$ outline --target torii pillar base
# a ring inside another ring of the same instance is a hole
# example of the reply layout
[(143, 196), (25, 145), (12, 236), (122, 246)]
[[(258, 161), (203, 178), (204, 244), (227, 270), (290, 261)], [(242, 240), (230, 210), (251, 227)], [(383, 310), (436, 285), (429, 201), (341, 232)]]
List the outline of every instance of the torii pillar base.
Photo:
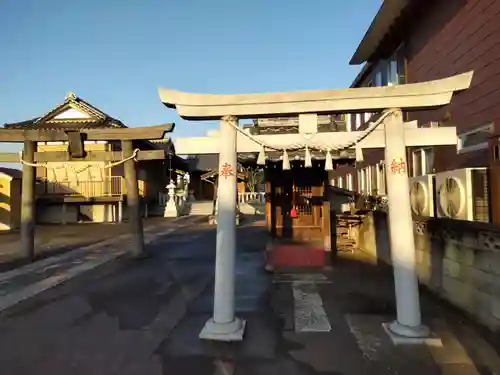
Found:
[(232, 341), (242, 341), (243, 339), (246, 323), (247, 322), (236, 317), (233, 321), (228, 323), (219, 323), (214, 321), (213, 318), (208, 320), (199, 335), (200, 339), (231, 342)]
[(402, 325), (396, 321), (389, 323), (382, 323), (384, 329), (390, 338), (394, 345), (409, 345), (414, 344), (421, 345), (423, 344), (429, 346), (440, 347), (443, 345), (441, 339), (436, 335), (431, 333), (430, 329), (426, 326), (422, 325), (415, 327), (411, 327)]

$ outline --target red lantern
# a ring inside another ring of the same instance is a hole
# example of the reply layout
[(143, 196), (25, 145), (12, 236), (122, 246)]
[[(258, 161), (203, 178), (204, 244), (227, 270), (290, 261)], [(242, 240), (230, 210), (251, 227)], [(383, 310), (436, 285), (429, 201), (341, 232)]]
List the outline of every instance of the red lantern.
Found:
[(291, 211), (290, 212), (290, 217), (295, 218), (297, 217), (297, 212), (295, 208), (296, 207), (292, 207)]

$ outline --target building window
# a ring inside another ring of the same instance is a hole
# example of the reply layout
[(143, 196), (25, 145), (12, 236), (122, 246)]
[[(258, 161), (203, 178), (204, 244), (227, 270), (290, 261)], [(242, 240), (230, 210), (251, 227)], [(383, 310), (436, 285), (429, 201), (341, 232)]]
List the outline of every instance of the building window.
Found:
[(490, 123), (479, 127), (473, 130), (459, 135), (458, 137), (457, 152), (460, 154), (482, 150), (488, 149), (488, 140), (491, 136), (493, 132), (493, 123)]
[(352, 123), (351, 118), (352, 120), (351, 114), (345, 114), (344, 116), (346, 123), (346, 128), (348, 132), (352, 131)]
[(386, 194), (385, 181), (385, 165), (382, 161), (376, 165), (376, 181), (377, 195), (381, 196)]
[(350, 173), (349, 172), (346, 176), (346, 188), (351, 191), (353, 190), (353, 175)]
[(358, 183), (358, 193), (363, 193), (364, 189), (364, 174), (362, 169), (361, 169), (357, 171), (358, 177), (357, 179)]
[(355, 129), (358, 129), (362, 124), (362, 120), (360, 112), (359, 114), (358, 112), (355, 116)]
[(434, 160), (434, 148), (419, 148), (421, 149), (413, 150), (412, 155), (413, 177), (425, 175), (433, 173), (434, 168), (433, 164)]
[(340, 188), (344, 188), (343, 183), (343, 179), (340, 175), (340, 177), (338, 177), (338, 185), (336, 185)]
[(362, 185), (363, 187), (362, 192), (366, 194), (369, 193), (369, 189), (370, 185), (368, 169), (367, 167), (366, 167), (362, 169)]
[(389, 61), (387, 65), (388, 80), (387, 84), (390, 86), (399, 84), (398, 67), (398, 63), (397, 58), (398, 57), (394, 56)]
[(371, 176), (371, 172), (372, 168), (373, 167), (369, 166), (364, 170), (366, 171), (367, 187), (367, 193), (371, 195), (373, 186), (373, 182)]
[(376, 73), (375, 76), (375, 86), (380, 87), (378, 86), (383, 86), (383, 79), (382, 70), (379, 69)]

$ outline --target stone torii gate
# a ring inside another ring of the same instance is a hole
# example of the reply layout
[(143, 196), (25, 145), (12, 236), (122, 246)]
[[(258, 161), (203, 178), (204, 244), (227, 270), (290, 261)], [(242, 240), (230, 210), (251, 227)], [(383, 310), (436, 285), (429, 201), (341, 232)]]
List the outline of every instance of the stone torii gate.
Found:
[[(175, 109), (182, 118), (190, 120), (220, 120), (220, 131), (217, 137), (181, 139), (176, 142), (176, 149), (179, 154), (219, 153), (220, 180), (218, 189), (219, 203), (217, 234), (214, 307), (213, 316), (206, 324), (199, 338), (228, 341), (242, 340), (245, 326), (245, 322), (237, 318), (234, 313), (236, 228), (235, 223), (236, 201), (236, 178), (235, 169), (237, 152), (261, 152), (270, 147), (275, 150), (284, 150), (284, 160), (288, 149), (317, 149), (338, 154), (355, 148), (357, 159), (361, 158), (362, 148), (385, 148), (385, 161), (388, 166), (394, 161), (398, 161), (400, 167), (386, 173), (389, 208), (390, 243), (394, 272), (397, 306), (397, 320), (385, 326), (389, 333), (403, 338), (418, 339), (428, 337), (429, 331), (421, 322), (418, 283), (415, 266), (415, 250), (409, 192), (409, 183), (406, 168), (406, 146), (453, 145), (457, 142), (455, 127), (435, 128), (418, 128), (415, 124), (403, 122), (402, 110), (414, 110), (442, 106), (450, 103), (453, 94), (469, 88), (474, 72), (463, 74), (440, 80), (414, 84), (378, 87), (286, 93), (223, 95), (198, 94), (186, 93), (159, 88), (160, 99), (167, 107)], [(380, 119), (365, 131), (317, 133), (316, 114), (325, 114), (384, 111)], [(238, 120), (279, 116), (299, 116), (299, 134), (248, 136), (238, 126)]]
[[(174, 131), (174, 124), (161, 125), (136, 128), (117, 128), (65, 130), (53, 130), (37, 129), (29, 130), (0, 128), (0, 142), (24, 143), (24, 147), (21, 160), (19, 154), (11, 153), (0, 153), (0, 162), (23, 163), (23, 173), (21, 201), (21, 238), (20, 255), (25, 260), (30, 261), (34, 260), (35, 216), (35, 184), (37, 163), (51, 162), (92, 161), (106, 161), (124, 164), (124, 169), (127, 203), (133, 243), (132, 256), (137, 257), (144, 257), (143, 227), (141, 218), (138, 185), (135, 161), (165, 159), (165, 150), (141, 150), (133, 148), (133, 141), (140, 140), (154, 140), (163, 139), (165, 133)], [(84, 140), (93, 141), (120, 141), (122, 151), (84, 151)], [(37, 142), (52, 142), (55, 141), (68, 141), (68, 151), (37, 152)]]

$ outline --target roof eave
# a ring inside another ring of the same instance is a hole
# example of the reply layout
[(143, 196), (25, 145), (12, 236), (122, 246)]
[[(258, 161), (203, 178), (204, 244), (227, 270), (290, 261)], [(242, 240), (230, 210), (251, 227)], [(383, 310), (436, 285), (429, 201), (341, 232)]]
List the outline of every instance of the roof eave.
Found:
[(369, 61), (370, 57), (374, 54), (377, 48), (395, 21), (401, 13), (409, 4), (411, 0), (385, 0), (374, 18), (360, 43), (350, 61), (350, 65), (359, 65), (365, 62)]

